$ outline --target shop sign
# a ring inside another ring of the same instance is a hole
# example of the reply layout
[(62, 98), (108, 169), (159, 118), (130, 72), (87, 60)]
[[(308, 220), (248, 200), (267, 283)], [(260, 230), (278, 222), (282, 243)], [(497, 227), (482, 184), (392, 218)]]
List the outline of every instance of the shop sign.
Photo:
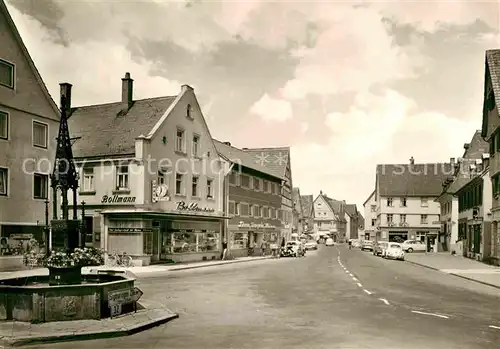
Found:
[(205, 207), (200, 207), (199, 208), (198, 203), (194, 202), (190, 203), (189, 204), (184, 201), (179, 201), (181, 202), (177, 202), (177, 206), (176, 209), (180, 211), (187, 211), (202, 212), (206, 212), (211, 213), (215, 211), (213, 208)]
[(241, 228), (259, 229), (260, 228), (275, 228), (275, 226), (267, 223), (262, 224), (260, 223), (251, 223), (239, 222), (238, 227)]
[(153, 229), (151, 228), (108, 228), (108, 232), (127, 232), (131, 233), (142, 232), (153, 232)]
[(111, 203), (135, 203), (136, 199), (136, 197), (128, 196), (123, 196), (115, 195), (111, 196), (103, 195), (102, 198), (101, 202), (102, 204)]
[(33, 238), (33, 234), (10, 234), (9, 238), (11, 239), (28, 240), (29, 240)]

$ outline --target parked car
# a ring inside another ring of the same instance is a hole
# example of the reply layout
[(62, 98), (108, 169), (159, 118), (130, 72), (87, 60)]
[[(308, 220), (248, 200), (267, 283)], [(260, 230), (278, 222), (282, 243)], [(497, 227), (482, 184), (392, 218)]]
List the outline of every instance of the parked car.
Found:
[(318, 245), (316, 241), (312, 240), (311, 240), (305, 243), (305, 249), (308, 250), (316, 250), (318, 249)]
[(373, 255), (378, 256), (382, 256), (384, 255), (386, 250), (387, 250), (388, 244), (388, 242), (381, 241), (383, 242), (378, 242), (374, 244), (373, 253)]
[(363, 251), (370, 250), (368, 251), (373, 251), (374, 245), (373, 241), (369, 240), (364, 240), (362, 244), (361, 249)]
[(388, 244), (388, 247), (385, 253), (384, 258), (389, 259), (393, 259), (400, 260), (404, 261), (404, 252), (402, 246), (402, 244), (392, 242)]
[(325, 246), (334, 246), (334, 240), (332, 238), (328, 238), (325, 243)]
[(352, 243), (352, 247), (360, 248), (361, 246), (361, 241), (358, 239), (354, 239)]
[(402, 245), (403, 251), (410, 253), (411, 253), (415, 251), (421, 252), (425, 252), (426, 250), (426, 245), (422, 241), (416, 240), (405, 240)]

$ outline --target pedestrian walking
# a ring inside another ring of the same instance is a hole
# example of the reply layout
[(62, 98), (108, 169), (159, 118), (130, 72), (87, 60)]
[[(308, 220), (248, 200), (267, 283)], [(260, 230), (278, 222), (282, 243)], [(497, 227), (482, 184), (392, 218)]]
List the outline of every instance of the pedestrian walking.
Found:
[(351, 240), (348, 241), (349, 249), (350, 250), (351, 250), (352, 242)]
[(221, 260), (224, 260), (226, 256), (227, 251), (227, 247), (228, 245), (226, 240), (224, 240), (222, 244), (222, 247)]

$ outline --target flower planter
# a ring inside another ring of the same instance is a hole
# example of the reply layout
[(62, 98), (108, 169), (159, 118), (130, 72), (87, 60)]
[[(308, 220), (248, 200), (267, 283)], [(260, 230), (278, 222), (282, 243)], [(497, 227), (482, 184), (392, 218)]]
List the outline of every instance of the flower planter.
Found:
[(68, 285), (81, 284), (82, 281), (81, 266), (73, 266), (71, 267), (49, 267), (49, 285)]

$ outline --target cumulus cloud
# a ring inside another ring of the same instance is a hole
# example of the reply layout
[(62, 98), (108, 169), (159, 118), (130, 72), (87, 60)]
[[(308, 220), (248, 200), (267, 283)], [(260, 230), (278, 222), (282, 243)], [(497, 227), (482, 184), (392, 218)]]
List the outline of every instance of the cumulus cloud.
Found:
[(255, 114), (260, 116), (264, 120), (270, 122), (283, 122), (288, 120), (293, 117), (293, 111), (291, 103), (285, 100), (272, 98), (268, 94), (264, 94), (261, 99), (256, 102), (251, 108), (250, 111)]
[(141, 61), (132, 60), (131, 55), (123, 45), (104, 40), (100, 41), (91, 40), (66, 46), (54, 43), (52, 33), (48, 31), (36, 20), (19, 12), (15, 8), (9, 7), (10, 12), (32, 57), (53, 97), (57, 101), (59, 97), (59, 83), (68, 82), (73, 84), (73, 106), (120, 101), (121, 97), (121, 79), (126, 72), (130, 72), (134, 82), (134, 98), (136, 99), (179, 94), (181, 83), (164, 79), (156, 76), (150, 76), (151, 63), (145, 60)]
[(354, 104), (346, 113), (335, 112), (329, 113), (325, 123), (332, 135), (326, 145), (310, 143), (292, 147), (292, 158), (301, 160), (294, 162), (294, 181), (301, 183), (301, 190), (305, 192), (317, 192), (321, 189), (338, 198), (350, 198), (360, 205), (373, 189), (375, 177), (375, 168), (378, 163), (406, 163), (412, 155), (417, 162), (428, 162), (447, 161), (451, 157), (459, 157), (462, 144), (468, 142), (476, 129), (480, 126), (480, 120), (469, 122), (454, 119), (442, 114), (430, 112), (419, 113), (413, 100), (394, 91), (388, 90), (380, 95), (375, 95), (367, 92), (359, 95)]

